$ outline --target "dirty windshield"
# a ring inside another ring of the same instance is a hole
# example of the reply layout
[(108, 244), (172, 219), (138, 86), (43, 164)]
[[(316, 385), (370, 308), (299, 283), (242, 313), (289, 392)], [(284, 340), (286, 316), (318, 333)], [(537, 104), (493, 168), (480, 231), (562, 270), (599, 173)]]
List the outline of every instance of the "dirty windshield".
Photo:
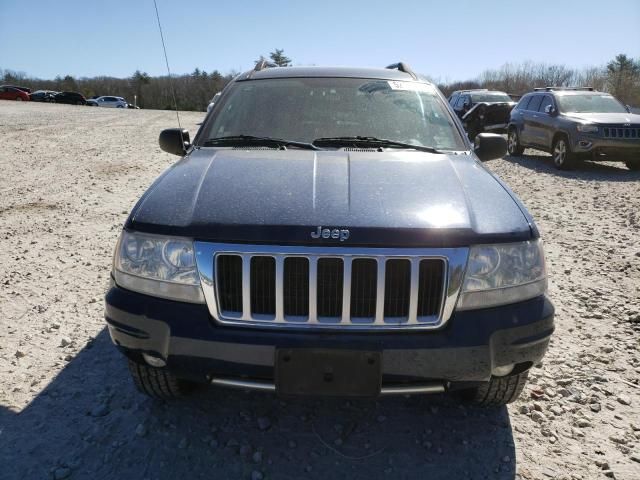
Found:
[(351, 78), (285, 78), (237, 82), (229, 93), (224, 95), (203, 139), (242, 135), (277, 138), (301, 142), (312, 142), (316, 139), (330, 137), (372, 137), (445, 150), (462, 150), (466, 147), (443, 103), (432, 86), (424, 83)]

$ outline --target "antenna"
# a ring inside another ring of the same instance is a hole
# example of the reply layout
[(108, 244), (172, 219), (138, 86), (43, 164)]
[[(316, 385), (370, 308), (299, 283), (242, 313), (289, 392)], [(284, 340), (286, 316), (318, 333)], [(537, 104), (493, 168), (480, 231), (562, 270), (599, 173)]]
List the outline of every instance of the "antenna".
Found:
[(168, 60), (164, 38), (162, 29), (156, 0), (153, 0), (160, 34), (161, 38), (162, 45), (164, 53), (165, 61), (168, 73), (169, 79), (170, 88), (172, 95), (175, 109), (178, 125), (183, 143), (184, 143), (184, 138), (182, 138), (182, 127), (181, 127), (174, 87)]

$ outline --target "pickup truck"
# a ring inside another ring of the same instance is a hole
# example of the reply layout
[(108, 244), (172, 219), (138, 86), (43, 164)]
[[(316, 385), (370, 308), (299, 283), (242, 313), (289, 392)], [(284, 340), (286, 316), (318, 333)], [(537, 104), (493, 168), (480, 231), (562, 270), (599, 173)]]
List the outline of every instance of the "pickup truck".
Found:
[(111, 338), (126, 357), (134, 383), (143, 393), (163, 399), (182, 395), (198, 383), (272, 392), (285, 397), (298, 395), (360, 397), (457, 392), (462, 398), (483, 406), (501, 405), (515, 400), (524, 387), (529, 369), (542, 359), (554, 328), (554, 308), (548, 297), (542, 240), (531, 216), (516, 195), (481, 162), (502, 157), (507, 151), (504, 137), (482, 132), (471, 145), (458, 119), (438, 89), (402, 62), (385, 68), (267, 67), (261, 63), (226, 86), (192, 141), (186, 129), (170, 128), (159, 133), (162, 150), (182, 157), (153, 183), (131, 211), (116, 246), (105, 315)]

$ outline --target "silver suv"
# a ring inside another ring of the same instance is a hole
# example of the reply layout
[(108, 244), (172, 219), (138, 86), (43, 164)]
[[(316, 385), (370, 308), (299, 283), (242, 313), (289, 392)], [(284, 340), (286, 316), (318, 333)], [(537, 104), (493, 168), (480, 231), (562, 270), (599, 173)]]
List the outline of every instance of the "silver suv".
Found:
[(508, 130), (508, 153), (513, 156), (521, 155), (525, 147), (532, 148), (552, 153), (554, 164), (558, 169), (571, 169), (580, 160), (611, 161), (624, 161), (630, 170), (640, 170), (640, 115), (631, 113), (629, 107), (623, 105), (610, 94), (595, 91), (590, 87), (571, 88), (563, 87), (537, 88), (523, 97), (511, 112)]

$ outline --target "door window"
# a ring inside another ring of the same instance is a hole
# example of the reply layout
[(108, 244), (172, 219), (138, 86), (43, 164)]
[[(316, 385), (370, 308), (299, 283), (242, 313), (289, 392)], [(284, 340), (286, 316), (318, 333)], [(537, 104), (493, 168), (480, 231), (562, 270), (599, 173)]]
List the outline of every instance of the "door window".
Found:
[(530, 111), (537, 112), (540, 105), (542, 101), (542, 95), (534, 95), (531, 100), (528, 106), (528, 110)]
[(543, 99), (538, 110), (540, 112), (545, 113), (546, 106), (553, 105), (553, 101), (549, 95), (544, 95)]

